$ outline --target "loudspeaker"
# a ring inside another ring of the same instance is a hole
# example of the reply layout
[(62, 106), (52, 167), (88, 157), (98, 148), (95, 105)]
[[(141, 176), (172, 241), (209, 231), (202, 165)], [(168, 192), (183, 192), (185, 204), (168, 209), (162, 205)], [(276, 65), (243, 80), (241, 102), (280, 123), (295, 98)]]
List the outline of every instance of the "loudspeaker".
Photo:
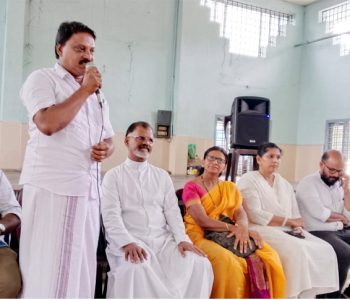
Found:
[(159, 138), (170, 138), (171, 134), (171, 118), (172, 112), (167, 110), (158, 110), (157, 117), (156, 132), (156, 136)]
[(231, 141), (230, 139), (231, 148), (257, 148), (261, 143), (269, 141), (269, 132), (270, 110), (270, 100), (266, 98), (250, 96), (242, 96), (240, 97), (236, 97), (232, 105), (231, 114)]

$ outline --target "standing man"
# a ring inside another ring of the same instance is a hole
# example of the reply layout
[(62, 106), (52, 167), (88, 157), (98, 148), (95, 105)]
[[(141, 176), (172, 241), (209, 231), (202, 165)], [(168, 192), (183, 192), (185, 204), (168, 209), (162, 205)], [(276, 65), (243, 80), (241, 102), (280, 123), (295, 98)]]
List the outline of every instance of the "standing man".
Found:
[(296, 195), (300, 210), (305, 222), (305, 228), (316, 236), (330, 243), (333, 247), (336, 253), (338, 261), (340, 290), (337, 294), (331, 295), (333, 297), (340, 297), (340, 293), (344, 291), (349, 284), (349, 280), (347, 280), (347, 276), (350, 269), (350, 229), (345, 229), (349, 225), (350, 215), (350, 200), (349, 177), (344, 174), (344, 163), (341, 152), (335, 150), (329, 150), (322, 155), (319, 172), (310, 175), (302, 179), (299, 183), (296, 190)]
[(108, 274), (107, 298), (209, 298), (213, 281), (213, 272), (209, 261), (202, 250), (194, 246), (186, 234), (172, 182), (167, 172), (148, 163), (153, 144), (153, 132), (149, 124), (145, 122), (137, 122), (130, 125), (125, 136), (125, 144), (128, 149), (128, 157), (125, 162), (109, 171), (105, 176), (103, 182), (102, 213), (108, 242), (107, 255), (111, 270)]
[(93, 298), (95, 286), (96, 268), (96, 252), (100, 225), (99, 218), (99, 199), (98, 195), (99, 181), (99, 162), (111, 155), (113, 148), (112, 138), (113, 130), (109, 120), (107, 103), (99, 104), (96, 93), (102, 83), (100, 72), (94, 66), (87, 68), (86, 64), (93, 61), (95, 45), (95, 32), (80, 22), (64, 22), (59, 27), (56, 38), (55, 53), (58, 60), (54, 67), (35, 71), (29, 75), (22, 88), (20, 94), (29, 116), (29, 136), (20, 182), (24, 185), (22, 230), (20, 244), (20, 262), (23, 280), (23, 298)]

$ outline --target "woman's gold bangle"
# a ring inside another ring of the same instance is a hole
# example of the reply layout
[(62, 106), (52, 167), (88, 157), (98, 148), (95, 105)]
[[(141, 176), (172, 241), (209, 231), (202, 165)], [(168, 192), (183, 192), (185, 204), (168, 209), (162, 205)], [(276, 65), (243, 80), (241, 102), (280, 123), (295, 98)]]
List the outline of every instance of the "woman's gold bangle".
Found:
[(230, 231), (228, 224), (229, 223), (225, 223), (227, 230), (228, 231)]

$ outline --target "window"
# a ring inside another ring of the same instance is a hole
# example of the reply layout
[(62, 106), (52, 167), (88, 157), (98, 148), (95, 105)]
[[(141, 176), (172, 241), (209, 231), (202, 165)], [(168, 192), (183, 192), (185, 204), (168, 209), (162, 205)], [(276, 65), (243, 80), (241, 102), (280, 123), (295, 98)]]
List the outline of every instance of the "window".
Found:
[(215, 133), (214, 137), (215, 139), (215, 146), (218, 146), (224, 149), (228, 152), (229, 152), (230, 147), (229, 143), (230, 135), (230, 122), (228, 125), (226, 129), (226, 133), (225, 135), (224, 120), (225, 116), (219, 115), (220, 116), (216, 116), (216, 120)]
[(327, 121), (326, 126), (326, 136), (325, 151), (332, 149), (338, 150), (338, 151), (342, 152), (344, 158), (345, 164), (345, 172), (348, 173), (350, 172), (350, 119), (343, 120), (339, 120)]
[(333, 44), (340, 44), (340, 55), (342, 56), (350, 54), (350, 34), (349, 36), (350, 30), (350, 1), (346, 1), (338, 5), (336, 5), (320, 11), (319, 14), (319, 23), (325, 23), (326, 27), (325, 32), (335, 35), (333, 39)]
[[(226, 135), (225, 132), (225, 116), (219, 115), (217, 116), (216, 116), (215, 139), (215, 146), (218, 146), (224, 149), (229, 153), (230, 151), (230, 141), (231, 127), (231, 123), (229, 122), (226, 129)], [(250, 155), (240, 155), (238, 164), (237, 168), (236, 181), (238, 181), (241, 176), (248, 171), (249, 171), (253, 170), (254, 166), (254, 157)]]
[(220, 36), (229, 39), (230, 43), (229, 50), (231, 53), (256, 57), (266, 57), (266, 50), (268, 46), (276, 46), (276, 40), (278, 36), (286, 36), (286, 30), (287, 24), (295, 25), (295, 19), (293, 15), (253, 6), (230, 0), (201, 0), (201, 5), (209, 7), (211, 11), (210, 21), (220, 23)]

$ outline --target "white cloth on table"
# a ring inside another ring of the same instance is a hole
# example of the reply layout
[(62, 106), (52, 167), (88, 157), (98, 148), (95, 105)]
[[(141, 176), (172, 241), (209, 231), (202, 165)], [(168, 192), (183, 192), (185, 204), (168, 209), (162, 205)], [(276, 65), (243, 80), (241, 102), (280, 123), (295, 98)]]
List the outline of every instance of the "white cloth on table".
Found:
[[(213, 276), (211, 265), (208, 259), (186, 251), (186, 257), (181, 256), (177, 246), (182, 241), (191, 242), (185, 231), (173, 185), (169, 175), (163, 170), (153, 166), (146, 162), (139, 163), (127, 159), (124, 163), (107, 172), (104, 178), (102, 186), (103, 194), (101, 205), (107, 240), (109, 244), (107, 250), (108, 259), (111, 269), (108, 275), (107, 297), (112, 298), (209, 298), (212, 286)], [(125, 260), (124, 253), (122, 247), (133, 242), (144, 248), (148, 255), (147, 261), (143, 263), (133, 264)]]
[(313, 297), (318, 294), (328, 293), (339, 289), (339, 284), (337, 263), (337, 259), (334, 251), (331, 245), (305, 231), (305, 239), (300, 239), (287, 234), (284, 231), (292, 229), (288, 227), (268, 226), (268, 224), (274, 215), (282, 217), (297, 218), (300, 216), (294, 192), (292, 186), (283, 178), (279, 174), (275, 174), (273, 187), (271, 187), (261, 174), (257, 171), (252, 171), (243, 175), (237, 184), (242, 193), (246, 210), (251, 224), (251, 229), (258, 231), (266, 242), (270, 244), (279, 254), (285, 272), (287, 283), (287, 297), (301, 297), (306, 298)]

